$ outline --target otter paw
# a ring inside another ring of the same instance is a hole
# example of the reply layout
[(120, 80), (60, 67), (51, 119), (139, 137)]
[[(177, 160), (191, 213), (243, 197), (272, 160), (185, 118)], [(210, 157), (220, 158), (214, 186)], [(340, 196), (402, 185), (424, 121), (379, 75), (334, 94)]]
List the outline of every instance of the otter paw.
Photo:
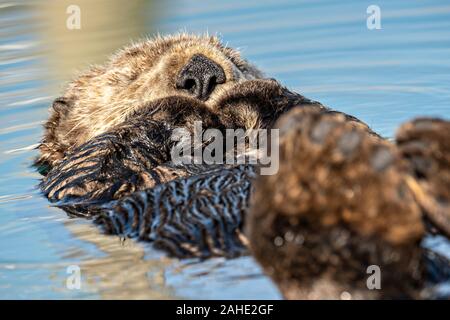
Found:
[[(279, 159), (279, 171), (275, 175), (257, 177), (246, 227), (251, 250), (256, 258), (288, 298), (324, 298), (339, 299), (342, 291), (354, 298), (381, 298), (418, 297), (418, 290), (424, 282), (422, 251), (419, 244), (424, 234), (421, 212), (406, 181), (408, 166), (394, 145), (374, 135), (368, 127), (359, 121), (340, 113), (327, 111), (299, 109), (292, 110), (279, 120), (276, 126), (280, 128)], [(381, 268), (384, 284), (381, 290), (369, 290), (366, 286), (367, 268), (374, 264)]]
[[(158, 182), (150, 170), (167, 159), (168, 151), (154, 140), (151, 135), (147, 134), (138, 127), (131, 126), (132, 132), (126, 127), (98, 136), (75, 149), (53, 168), (43, 180), (40, 185), (41, 190), (51, 202), (57, 202), (67, 208), (69, 202), (74, 203), (102, 201), (116, 199), (135, 191), (154, 186)], [(146, 128), (151, 127), (151, 123), (147, 123)], [(157, 126), (156, 130), (161, 128)]]
[(277, 81), (270, 79), (259, 79), (238, 83), (221, 96), (219, 100), (216, 104), (216, 108), (221, 116), (222, 121), (226, 127), (234, 128), (237, 127), (247, 129), (268, 128), (272, 127), (277, 118), (282, 114), (294, 107), (310, 107), (316, 109), (326, 109), (324, 106), (297, 93), (293, 92), (282, 86)]

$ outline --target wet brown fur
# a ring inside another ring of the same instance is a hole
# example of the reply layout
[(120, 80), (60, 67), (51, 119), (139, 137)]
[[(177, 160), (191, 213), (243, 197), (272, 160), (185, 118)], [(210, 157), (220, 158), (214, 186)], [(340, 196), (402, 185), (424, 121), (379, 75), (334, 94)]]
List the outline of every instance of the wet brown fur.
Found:
[[(285, 297), (291, 299), (362, 299), (423, 298), (427, 297), (422, 291), (426, 284), (426, 250), (420, 246), (426, 232), (422, 219), (426, 213), (416, 197), (416, 190), (411, 188), (411, 159), (405, 159), (406, 147), (399, 149), (393, 144), (369, 132), (359, 123), (347, 119), (342, 115), (314, 109), (293, 109), (278, 121), (277, 125), (280, 129), (280, 171), (273, 176), (260, 176), (255, 183), (247, 225), (247, 232), (252, 253), (279, 287)], [(371, 264), (381, 268), (382, 290), (368, 290), (366, 283), (368, 278), (367, 269)], [(407, 129), (415, 125), (410, 123), (403, 126), (398, 136), (400, 141), (415, 135)], [(439, 188), (441, 182), (449, 183), (445, 177), (434, 185), (432, 178), (423, 182)], [(449, 164), (446, 158), (442, 167), (448, 170)], [(435, 147), (436, 153), (443, 152), (443, 148)], [(422, 139), (426, 139), (423, 133), (415, 131)], [(444, 267), (448, 269), (448, 261), (444, 260)], [(433, 163), (431, 156), (424, 158)], [(434, 199), (436, 194), (425, 199)]]

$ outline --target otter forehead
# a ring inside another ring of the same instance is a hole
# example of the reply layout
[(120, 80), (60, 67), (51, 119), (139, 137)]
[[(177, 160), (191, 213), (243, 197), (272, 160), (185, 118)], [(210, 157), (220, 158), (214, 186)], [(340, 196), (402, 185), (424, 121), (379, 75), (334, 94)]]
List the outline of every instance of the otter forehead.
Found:
[(261, 77), (261, 73), (240, 56), (239, 52), (222, 44), (219, 38), (212, 36), (203, 36), (184, 34), (180, 34), (174, 36), (160, 37), (136, 43), (124, 48), (111, 58), (110, 63), (116, 66), (126, 66), (130, 63), (137, 62), (135, 66), (142, 70), (149, 69), (163, 57), (169, 55), (173, 55), (177, 56), (181, 59), (193, 54), (200, 53), (212, 59), (225, 60), (231, 61), (242, 73), (251, 75), (255, 77)]
[(112, 83), (123, 81), (133, 81), (149, 72), (166, 72), (175, 77), (194, 55), (203, 55), (216, 63), (222, 67), (227, 77), (227, 81), (236, 81), (242, 79), (247, 79), (262, 78), (261, 72), (241, 57), (238, 51), (223, 45), (217, 37), (202, 36), (182, 34), (175, 36), (161, 37), (136, 43), (122, 49), (110, 58), (103, 70), (109, 77)]

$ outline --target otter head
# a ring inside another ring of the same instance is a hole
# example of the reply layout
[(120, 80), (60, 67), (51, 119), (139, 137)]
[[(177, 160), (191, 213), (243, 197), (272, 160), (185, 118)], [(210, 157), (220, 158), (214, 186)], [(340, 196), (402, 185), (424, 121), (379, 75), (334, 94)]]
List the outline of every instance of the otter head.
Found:
[(124, 48), (114, 55), (103, 66), (95, 66), (80, 75), (70, 83), (62, 96), (53, 102), (50, 118), (45, 125), (45, 133), (40, 148), (41, 155), (35, 163), (40, 166), (50, 167), (63, 158), (67, 151), (125, 121), (128, 116), (138, 109), (162, 98), (177, 96), (190, 97), (200, 101), (212, 109), (221, 95), (237, 83), (262, 77), (261, 72), (244, 60), (237, 51), (223, 45), (216, 37), (180, 34), (176, 36), (158, 38), (137, 43)]

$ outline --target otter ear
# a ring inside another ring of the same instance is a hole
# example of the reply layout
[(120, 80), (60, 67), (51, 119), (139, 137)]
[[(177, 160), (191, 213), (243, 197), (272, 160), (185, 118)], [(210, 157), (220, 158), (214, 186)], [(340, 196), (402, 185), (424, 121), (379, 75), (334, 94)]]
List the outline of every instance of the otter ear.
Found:
[(44, 136), (38, 148), (40, 150), (40, 154), (34, 162), (34, 165), (41, 174), (45, 175), (58, 160), (62, 159), (64, 153), (64, 149), (59, 141), (57, 132), (61, 125), (61, 122), (65, 119), (72, 104), (71, 100), (64, 97), (58, 97), (53, 102), (50, 111), (50, 117), (44, 125)]
[(52, 109), (56, 112), (67, 112), (68, 109), (71, 104), (71, 100), (65, 97), (59, 97), (55, 99), (52, 104)]

